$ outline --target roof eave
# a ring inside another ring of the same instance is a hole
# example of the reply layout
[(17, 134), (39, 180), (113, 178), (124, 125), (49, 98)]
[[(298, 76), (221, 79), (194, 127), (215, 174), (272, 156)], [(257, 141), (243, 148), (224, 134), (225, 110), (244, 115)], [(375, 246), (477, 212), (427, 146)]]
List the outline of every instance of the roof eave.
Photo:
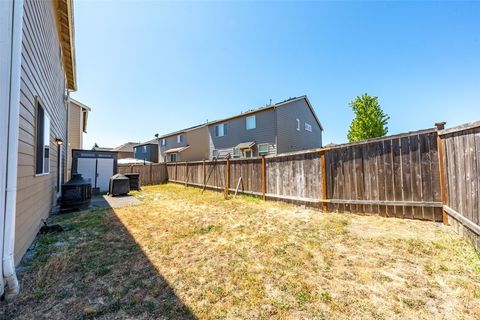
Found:
[(68, 91), (77, 91), (76, 72), (75, 52), (74, 37), (73, 3), (73, 0), (54, 0), (57, 23), (57, 29), (62, 50), (62, 56), (67, 84)]

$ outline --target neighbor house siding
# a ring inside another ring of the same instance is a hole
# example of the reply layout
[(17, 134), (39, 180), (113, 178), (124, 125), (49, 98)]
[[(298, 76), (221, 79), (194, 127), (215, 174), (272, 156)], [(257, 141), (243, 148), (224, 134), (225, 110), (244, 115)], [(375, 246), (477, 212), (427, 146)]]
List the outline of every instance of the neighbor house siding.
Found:
[[(64, 102), (64, 97), (66, 85), (65, 76), (60, 51), (60, 45), (56, 26), (53, 2), (48, 1), (25, 1), (24, 6), (21, 75), (21, 83), (18, 166), (17, 208), (15, 238), (15, 259), (17, 263), (32, 242), (40, 227), (42, 218), (46, 218), (55, 200), (57, 177), (57, 147), (54, 141), (56, 137), (67, 141), (66, 125), (67, 119), (67, 112)], [(51, 130), (50, 135), (50, 174), (42, 176), (35, 176), (35, 143), (36, 121), (36, 102), (38, 96), (50, 119)], [(66, 144), (63, 144), (63, 163), (65, 168)]]
[[(229, 153), (232, 154), (234, 147), (243, 142), (255, 142), (256, 144), (253, 149), (254, 153), (254, 156), (258, 155), (256, 145), (264, 143), (270, 143), (269, 154), (276, 154), (277, 151), (275, 146), (276, 142), (275, 135), (275, 109), (270, 109), (238, 117), (221, 122), (215, 123), (208, 126), (209, 134), (209, 156), (211, 159), (213, 150), (219, 150), (220, 156), (224, 156)], [(227, 123), (227, 135), (220, 137), (215, 137), (215, 126), (222, 123)], [(246, 117), (252, 115), (256, 115), (256, 129), (246, 130)]]
[(72, 149), (83, 149), (83, 129), (83, 113), (82, 108), (71, 101), (70, 104), (69, 116), (68, 137), (68, 154), (67, 173), (67, 177), (69, 178), (71, 177)]
[[(185, 133), (181, 133), (183, 136), (183, 140), (181, 143), (177, 143), (177, 134), (171, 136), (165, 137), (167, 143), (165, 147), (161, 146), (161, 141), (163, 138), (159, 138), (160, 157), (159, 162), (164, 162), (167, 155), (165, 152), (166, 151), (173, 148), (183, 147), (187, 145), (187, 140), (185, 136)], [(180, 160), (177, 157), (178, 161)], [(167, 158), (167, 162), (169, 161)]]
[[(277, 153), (283, 153), (319, 148), (322, 146), (322, 131), (309, 108), (305, 99), (301, 99), (282, 105), (277, 108)], [(306, 131), (305, 128), (305, 122), (309, 123), (312, 127), (312, 132)], [(300, 121), (300, 131), (297, 131), (297, 117)]]
[(207, 126), (205, 126), (185, 132), (186, 144), (190, 147), (184, 151), (180, 153), (181, 157), (181, 161), (198, 161), (208, 159), (209, 146), (208, 143), (208, 129)]

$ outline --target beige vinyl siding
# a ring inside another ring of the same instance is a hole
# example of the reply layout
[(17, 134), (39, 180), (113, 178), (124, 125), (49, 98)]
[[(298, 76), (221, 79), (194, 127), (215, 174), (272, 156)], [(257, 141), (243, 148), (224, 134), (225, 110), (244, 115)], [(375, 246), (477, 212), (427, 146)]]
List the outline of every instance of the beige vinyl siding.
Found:
[(77, 149), (83, 149), (82, 138), (82, 133), (83, 135), (82, 129), (83, 123), (82, 118), (83, 120), (82, 108), (78, 106), (72, 101), (70, 103), (70, 107), (68, 125), (68, 145), (69, 143), (68, 152), (68, 159), (67, 170), (68, 174), (67, 175), (69, 179), (71, 176), (72, 151), (70, 150)]
[(185, 138), (188, 146), (190, 147), (184, 151), (179, 153), (181, 161), (195, 161), (204, 160), (208, 159), (208, 152), (209, 148), (208, 139), (208, 130), (207, 126), (206, 126), (185, 132)]
[[(32, 242), (40, 227), (42, 218), (47, 217), (52, 206), (56, 202), (57, 166), (57, 146), (54, 141), (57, 137), (66, 142), (66, 121), (67, 113), (64, 102), (65, 86), (65, 75), (61, 58), (59, 41), (56, 26), (53, 2), (49, 1), (26, 1), (24, 5), (21, 76), (21, 84), (19, 136), (17, 209), (15, 239), (15, 261), (18, 262)], [(35, 176), (35, 160), (36, 104), (38, 97), (50, 119), (51, 126), (50, 143), (50, 174), (42, 176)], [(62, 160), (65, 168), (66, 145), (61, 146), (64, 151)]]

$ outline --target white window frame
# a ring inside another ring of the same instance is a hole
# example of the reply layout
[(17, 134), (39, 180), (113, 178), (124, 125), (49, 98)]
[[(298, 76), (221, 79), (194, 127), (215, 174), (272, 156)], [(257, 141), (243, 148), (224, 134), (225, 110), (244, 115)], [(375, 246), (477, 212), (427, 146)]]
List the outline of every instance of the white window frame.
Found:
[(219, 158), (219, 151), (217, 149), (213, 149), (215, 150), (212, 150), (212, 158)]
[(225, 130), (227, 126), (227, 124), (226, 123), (222, 123), (215, 126), (215, 136), (218, 137), (222, 137), (227, 135), (227, 130), (229, 129)]
[[(268, 155), (269, 153), (269, 144), (267, 143), (257, 144), (258, 153), (260, 156), (263, 155)], [(265, 151), (261, 151), (261, 146), (266, 146), (267, 150)]]
[(166, 146), (166, 139), (164, 138), (162, 139), (161, 140), (161, 146), (164, 147)]
[(144, 145), (142, 147), (142, 152), (145, 153), (147, 152), (147, 147), (148, 146)]
[[(38, 176), (49, 175), (50, 171), (51, 149), (50, 144), (51, 124), (50, 119), (46, 110), (43, 106), (40, 101), (37, 101), (36, 115), (35, 142), (35, 175)], [(41, 170), (38, 169), (37, 162), (39, 152), (38, 148), (42, 147), (42, 157)], [(43, 137), (39, 137), (40, 126), (42, 126), (43, 132)], [(43, 121), (44, 122), (40, 123), (40, 108), (43, 115)], [(42, 142), (42, 146), (39, 145), (38, 142)], [(49, 140), (47, 145), (45, 140)]]
[(297, 126), (296, 130), (299, 131), (301, 130), (300, 123), (300, 119), (297, 118), (296, 120), (297, 124)]
[(177, 136), (177, 143), (182, 143), (183, 141), (183, 136), (184, 135), (180, 134), (178, 135)]
[(312, 127), (309, 123), (305, 122), (304, 127), (305, 125), (305, 130), (311, 132), (312, 132)]
[[(247, 116), (246, 119), (246, 130), (249, 130), (256, 129), (256, 115), (251, 115), (253, 116)], [(249, 120), (250, 120), (253, 119), (253, 126), (249, 126)]]
[(233, 158), (240, 158), (241, 156), (241, 152), (240, 148), (234, 147), (233, 146), (232, 153)]
[[(177, 153), (170, 153), (169, 160), (170, 158), (170, 162), (176, 162), (178, 158), (177, 157)], [(175, 159), (172, 158), (174, 157)]]

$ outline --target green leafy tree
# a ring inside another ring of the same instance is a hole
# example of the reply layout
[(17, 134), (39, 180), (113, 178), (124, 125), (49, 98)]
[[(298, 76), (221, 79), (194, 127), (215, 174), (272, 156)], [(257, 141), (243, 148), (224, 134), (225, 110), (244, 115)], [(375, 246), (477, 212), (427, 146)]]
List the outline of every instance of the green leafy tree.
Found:
[(378, 97), (373, 97), (365, 93), (364, 95), (356, 97), (349, 105), (355, 114), (355, 118), (351, 122), (348, 134), (347, 136), (350, 142), (359, 141), (379, 137), (385, 136), (388, 132), (387, 124), (390, 117), (384, 113), (378, 101)]

